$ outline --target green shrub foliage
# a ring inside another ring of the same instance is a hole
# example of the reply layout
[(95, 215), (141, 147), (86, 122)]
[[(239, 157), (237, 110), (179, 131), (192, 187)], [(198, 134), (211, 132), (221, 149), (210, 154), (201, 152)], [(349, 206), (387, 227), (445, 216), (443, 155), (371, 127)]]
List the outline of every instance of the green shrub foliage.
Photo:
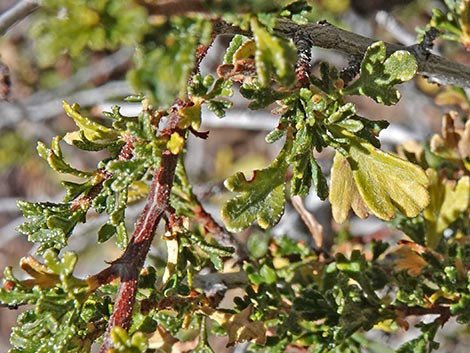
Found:
[[(172, 346), (185, 343), (195, 352), (213, 352), (207, 337), (224, 336), (228, 347), (247, 341), (253, 351), (282, 352), (290, 346), (314, 352), (383, 352), (394, 351), (383, 343), (373, 341), (367, 331), (394, 332), (409, 329), (408, 316), (434, 315), (432, 320), (417, 324), (420, 335), (398, 348), (398, 352), (428, 352), (439, 347), (434, 336), (451, 316), (464, 326), (470, 322), (470, 247), (469, 243), (470, 165), (470, 125), (466, 120), (457, 128), (457, 113), (445, 115), (443, 131), (419, 148), (401, 148), (399, 155), (382, 150), (378, 135), (389, 123), (360, 115), (348, 96), (362, 95), (384, 105), (394, 105), (400, 100), (399, 84), (415, 78), (422, 59), (406, 48), (392, 50), (382, 41), (371, 42), (360, 57), (356, 73), (350, 83), (338, 68), (324, 61), (315, 75), (309, 70), (310, 51), (316, 40), (297, 35), (302, 26), (321, 16), (304, 1), (197, 1), (173, 6), (170, 13), (161, 12), (164, 2), (111, 0), (45, 1), (33, 18), (31, 33), (36, 39), (39, 62), (47, 66), (64, 53), (82, 63), (92, 51), (112, 51), (124, 46), (136, 47), (128, 78), (138, 95), (128, 98), (143, 105), (138, 116), (123, 116), (117, 106), (96, 122), (75, 102), (64, 102), (64, 110), (78, 128), (37, 147), (37, 151), (53, 170), (63, 175), (66, 195), (61, 202), (17, 202), (26, 220), (18, 229), (38, 246), (36, 255), (21, 259), (21, 268), (29, 277), (14, 275), (11, 267), (5, 268), (0, 302), (12, 308), (27, 305), (11, 335), (11, 352), (89, 352), (93, 344), (103, 345), (102, 352), (170, 352)], [(206, 212), (193, 191), (184, 166), (185, 143), (189, 134), (204, 138), (200, 128), (207, 108), (221, 118), (230, 107), (235, 89), (246, 99), (250, 110), (275, 109), (280, 124), (266, 136), (266, 143), (281, 141), (280, 153), (265, 167), (247, 176), (240, 171), (224, 180), (228, 195), (221, 209), (223, 228)], [(286, 202), (296, 195), (303, 197), (312, 192), (331, 203), (333, 219), (342, 224), (354, 214), (362, 218), (372, 215), (405, 234), (399, 244), (368, 240), (352, 251), (346, 230), (336, 234), (331, 248), (317, 242), (313, 247), (286, 237), (273, 238), (269, 232), (282, 218)], [(122, 256), (85, 279), (74, 275), (78, 254), (65, 249), (77, 226), (96, 214), (106, 215), (95, 238), (98, 244), (112, 239), (122, 251)], [(446, 1), (448, 13), (436, 9), (428, 28), (439, 28), (443, 39), (456, 41), (468, 47), (469, 1)], [(202, 75), (198, 68), (213, 40), (220, 34), (232, 35), (216, 74)], [(93, 170), (79, 170), (68, 162), (61, 151), (65, 143), (86, 152), (102, 151), (104, 157)], [(138, 199), (148, 199), (135, 226), (126, 225), (127, 207)], [(166, 245), (167, 255), (160, 258), (146, 255), (155, 234)], [(322, 170), (315, 156), (326, 148), (335, 153), (331, 171)], [(228, 309), (218, 306), (227, 289), (240, 288)], [(251, 227), (252, 231), (246, 246), (238, 244), (231, 232), (239, 232)], [(454, 97), (469, 102), (464, 90), (453, 87)]]

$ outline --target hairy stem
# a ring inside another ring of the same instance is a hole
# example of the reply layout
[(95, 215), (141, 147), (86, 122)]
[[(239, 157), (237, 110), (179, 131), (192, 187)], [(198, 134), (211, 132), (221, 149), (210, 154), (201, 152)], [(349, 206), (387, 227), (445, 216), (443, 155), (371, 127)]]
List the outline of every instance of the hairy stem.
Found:
[[(172, 154), (169, 150), (165, 150), (162, 155), (160, 165), (155, 174), (153, 179), (148, 197), (143, 211), (137, 222), (134, 232), (126, 249), (122, 256), (111, 264), (113, 270), (108, 272), (113, 277), (114, 273), (118, 273), (121, 280), (113, 311), (109, 321), (105, 338), (100, 352), (105, 353), (112, 347), (112, 343), (110, 335), (111, 330), (117, 326), (121, 327), (127, 330), (130, 326), (131, 322), (132, 311), (135, 300), (138, 287), (138, 278), (155, 235), (155, 230), (166, 211), (171, 211), (170, 202), (170, 193), (173, 183), (176, 168), (178, 160), (178, 154)], [(168, 129), (165, 133), (169, 134), (177, 129), (177, 124), (179, 120), (178, 107), (174, 107), (171, 112), (169, 118)]]

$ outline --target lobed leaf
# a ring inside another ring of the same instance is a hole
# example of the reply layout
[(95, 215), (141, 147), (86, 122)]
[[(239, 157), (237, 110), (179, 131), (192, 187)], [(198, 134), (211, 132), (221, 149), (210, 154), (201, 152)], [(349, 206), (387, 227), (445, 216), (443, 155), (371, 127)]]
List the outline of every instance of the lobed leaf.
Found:
[(79, 208), (74, 211), (69, 203), (65, 203), (57, 204), (45, 202), (32, 203), (23, 201), (18, 201), (17, 203), (23, 214), (29, 220), (21, 225), (17, 229), (22, 233), (27, 235), (29, 240), (41, 244), (39, 251), (41, 252), (49, 248), (61, 249), (66, 245), (67, 240), (75, 226), (79, 223), (85, 221), (86, 210)]
[(386, 59), (386, 48), (384, 42), (374, 42), (367, 50), (364, 56), (361, 66), (360, 75), (358, 79), (342, 92), (346, 95), (352, 95), (356, 94), (365, 95), (380, 103), (388, 105), (396, 104), (400, 98), (400, 94), (394, 85), (411, 80), (414, 76), (418, 68), (416, 60), (412, 54), (407, 51), (402, 50), (394, 52)]
[(287, 156), (291, 148), (292, 143), (288, 141), (276, 159), (268, 168), (260, 170), (255, 170), (251, 179), (247, 180), (243, 174), (239, 172), (225, 180), (225, 185), (229, 190), (240, 194), (223, 205), (221, 213), (225, 224), (230, 231), (240, 231), (248, 227), (255, 221), (264, 229), (274, 225), (278, 222), (284, 211), (285, 195), (285, 174), (288, 167)]
[(397, 157), (377, 149), (368, 142), (351, 136), (350, 145), (346, 148), (348, 155), (347, 159), (336, 154), (334, 165), (332, 169), (332, 180), (330, 192), (334, 218), (339, 222), (343, 222), (346, 218), (350, 206), (361, 217), (365, 217), (367, 213), (366, 208), (374, 215), (384, 220), (389, 220), (395, 216), (395, 207), (408, 217), (416, 217), (429, 203), (429, 194), (427, 190), (428, 180), (426, 175), (420, 167)]
[(329, 195), (329, 199), (332, 206), (332, 214), (336, 222), (343, 223), (347, 218), (351, 207), (355, 214), (361, 218), (365, 218), (369, 215), (369, 211), (357, 188), (356, 184), (354, 180), (351, 168), (346, 158), (338, 152), (336, 152), (331, 171), (331, 182)]
[(107, 127), (92, 120), (80, 114), (79, 110), (79, 106), (77, 104), (71, 105), (65, 101), (63, 101), (63, 106), (66, 113), (69, 117), (73, 119), (76, 125), (80, 128), (80, 132), (69, 133), (65, 135), (64, 140), (72, 144), (74, 140), (80, 140), (80, 135), (82, 132), (86, 139), (93, 142), (99, 140), (114, 140), (121, 136), (119, 132), (111, 128)]
[(292, 153), (288, 160), (293, 164), (293, 176), (291, 182), (291, 188), (292, 194), (305, 196), (309, 193), (312, 182), (320, 199), (325, 200), (328, 196), (328, 187), (326, 179), (321, 169), (313, 155), (313, 151), (315, 147), (314, 135), (309, 127), (305, 124), (297, 133), (295, 137)]
[(427, 190), (428, 179), (425, 173), (420, 167), (400, 158), (377, 149), (367, 142), (357, 139), (352, 140), (348, 151), (350, 164), (353, 163), (352, 171), (358, 190), (365, 203), (373, 214), (379, 218), (389, 220), (395, 216), (395, 206), (404, 214), (408, 217), (416, 217), (429, 203), (429, 194)]
[(52, 139), (51, 148), (48, 148), (43, 142), (38, 142), (37, 146), (37, 150), (40, 157), (47, 161), (51, 168), (56, 171), (60, 173), (70, 174), (79, 177), (88, 177), (92, 175), (92, 173), (79, 170), (71, 166), (65, 161), (60, 145), (61, 137), (57, 136)]

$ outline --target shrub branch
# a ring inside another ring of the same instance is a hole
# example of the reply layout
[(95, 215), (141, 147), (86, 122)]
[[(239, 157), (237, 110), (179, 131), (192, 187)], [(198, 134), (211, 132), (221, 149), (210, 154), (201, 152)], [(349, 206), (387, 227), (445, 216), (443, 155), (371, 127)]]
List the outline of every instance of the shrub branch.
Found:
[[(162, 154), (160, 165), (154, 175), (149, 194), (143, 211), (137, 222), (129, 243), (123, 255), (112, 263), (110, 268), (104, 270), (99, 274), (95, 276), (102, 284), (114, 279), (116, 275), (121, 279), (112, 315), (111, 315), (101, 352), (105, 353), (112, 345), (110, 333), (113, 328), (118, 326), (126, 330), (130, 327), (133, 306), (138, 288), (138, 278), (155, 235), (155, 231), (159, 223), (166, 212), (173, 212), (169, 201), (179, 154), (174, 154), (166, 149)], [(162, 134), (169, 134), (179, 130), (177, 126), (180, 119), (177, 111), (185, 106), (186, 102), (181, 101), (173, 106), (167, 120), (167, 127), (161, 130)], [(180, 136), (184, 134), (180, 130)]]

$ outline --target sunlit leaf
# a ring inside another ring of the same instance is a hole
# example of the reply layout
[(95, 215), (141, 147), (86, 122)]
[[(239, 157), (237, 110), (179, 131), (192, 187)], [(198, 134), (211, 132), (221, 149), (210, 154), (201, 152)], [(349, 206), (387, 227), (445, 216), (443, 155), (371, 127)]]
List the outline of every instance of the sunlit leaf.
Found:
[(420, 167), (400, 158), (377, 149), (368, 143), (358, 139), (352, 140), (348, 150), (350, 166), (352, 162), (352, 172), (359, 192), (370, 211), (379, 218), (386, 220), (390, 220), (395, 214), (395, 207), (408, 217), (415, 217), (429, 204), (429, 194), (426, 188), (428, 183), (427, 177), (425, 173)]
[(65, 161), (60, 145), (61, 137), (57, 136), (52, 139), (52, 140), (50, 149), (43, 142), (38, 142), (37, 147), (38, 154), (45, 160), (46, 160), (52, 169), (60, 173), (70, 174), (79, 177), (87, 177), (92, 175), (92, 173), (79, 170), (71, 166)]
[(426, 221), (426, 244), (431, 248), (435, 248), (442, 237), (444, 230), (461, 216), (464, 211), (470, 206), (470, 176), (465, 176), (456, 181), (450, 181), (438, 176), (435, 170), (430, 169), (427, 171), (430, 181), (430, 185), (429, 189), (430, 195), (430, 201), (429, 206), (425, 209), (423, 214)]
[(274, 225), (278, 222), (284, 211), (285, 196), (284, 192), (285, 188), (285, 175), (288, 165), (287, 160), (287, 156), (291, 148), (292, 143), (288, 141), (274, 162), (268, 168), (260, 170), (255, 170), (251, 179), (247, 180), (243, 173), (239, 172), (225, 180), (225, 186), (231, 191), (240, 193), (224, 205), (221, 212), (224, 222), (228, 229), (234, 231), (240, 231), (248, 227), (255, 221), (264, 229)]
[(414, 76), (418, 68), (416, 60), (412, 54), (405, 50), (396, 51), (387, 58), (386, 53), (386, 48), (384, 42), (374, 42), (367, 50), (362, 61), (360, 73), (360, 77), (344, 90), (344, 94), (350, 95), (355, 94), (365, 95), (380, 103), (389, 105), (397, 103), (400, 98), (400, 94), (394, 85), (411, 80)]
[[(350, 206), (361, 217), (366, 216), (365, 206), (377, 217), (388, 221), (395, 216), (395, 207), (408, 217), (415, 217), (429, 204), (429, 195), (426, 188), (428, 183), (426, 175), (421, 168), (409, 162), (377, 149), (371, 144), (350, 135), (350, 145), (347, 149), (348, 155), (347, 160), (337, 152), (332, 170), (332, 180), (330, 192), (330, 197), (333, 207), (333, 214), (338, 223), (345, 220)], [(362, 198), (362, 202), (357, 199)]]
[(345, 157), (336, 151), (331, 172), (331, 182), (329, 198), (332, 205), (333, 217), (337, 223), (342, 223), (347, 219), (350, 208), (361, 218), (365, 218), (369, 215), (369, 211), (358, 190), (353, 176), (351, 168)]
[(254, 18), (250, 22), (256, 44), (256, 51), (255, 56), (257, 73), (260, 81), (263, 86), (269, 85), (271, 79), (271, 75), (275, 75), (280, 81), (283, 86), (289, 86), (294, 82), (295, 76), (294, 68), (291, 63), (296, 61), (297, 55), (296, 50), (292, 44), (270, 33)]
[[(103, 140), (111, 140), (115, 139), (120, 135), (118, 131), (98, 123), (80, 114), (79, 110), (79, 106), (75, 104), (71, 105), (64, 100), (63, 105), (64, 109), (68, 116), (73, 119), (75, 123), (80, 129), (80, 130), (88, 140), (92, 141)], [(80, 139), (80, 135), (76, 132), (67, 134), (63, 139), (72, 144), (74, 139)]]

